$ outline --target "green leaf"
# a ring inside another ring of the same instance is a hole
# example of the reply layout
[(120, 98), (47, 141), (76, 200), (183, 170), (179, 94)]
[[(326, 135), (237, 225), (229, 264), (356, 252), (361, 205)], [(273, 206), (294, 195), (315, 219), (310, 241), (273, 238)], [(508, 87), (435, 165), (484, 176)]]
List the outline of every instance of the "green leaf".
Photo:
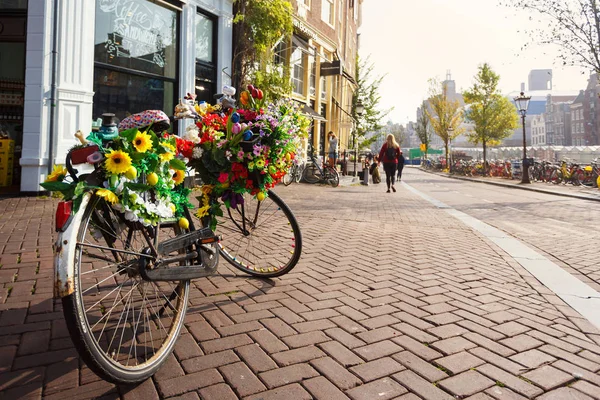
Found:
[(125, 130), (120, 132), (119, 135), (124, 138), (129, 142), (132, 142), (138, 132), (139, 132), (137, 128), (130, 128), (132, 129)]
[(83, 197), (81, 196), (79, 196), (73, 199), (73, 213), (76, 213), (79, 209), (82, 202)]
[(140, 153), (134, 150), (129, 153), (130, 156), (134, 162), (138, 162), (145, 158), (148, 155), (145, 153)]
[(40, 186), (41, 186), (47, 190), (51, 191), (55, 191), (62, 192), (69, 190), (74, 184), (71, 184), (63, 182), (45, 182), (40, 184)]
[(164, 152), (164, 150), (159, 152), (159, 150), (162, 150), (162, 147), (159, 146), (159, 140), (156, 134), (151, 130), (145, 132), (150, 135), (153, 145), (153, 147), (159, 154)]
[(185, 170), (186, 168), (186, 164), (181, 160), (175, 158), (171, 160), (170, 159), (169, 166), (172, 168), (178, 170)]
[(136, 192), (143, 192), (148, 190), (152, 187), (149, 185), (138, 183), (129, 182), (124, 184), (126, 188)]

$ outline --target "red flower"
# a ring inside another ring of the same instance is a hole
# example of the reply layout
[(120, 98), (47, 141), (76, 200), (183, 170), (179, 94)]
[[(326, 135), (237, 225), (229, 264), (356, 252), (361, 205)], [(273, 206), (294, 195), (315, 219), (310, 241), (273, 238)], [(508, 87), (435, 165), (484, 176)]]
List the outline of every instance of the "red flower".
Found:
[(178, 154), (182, 154), (186, 158), (190, 159), (192, 158), (194, 143), (190, 141), (177, 137), (176, 138), (177, 150)]
[(224, 183), (228, 181), (229, 175), (229, 174), (225, 172), (221, 172), (219, 176), (218, 180), (220, 183)]

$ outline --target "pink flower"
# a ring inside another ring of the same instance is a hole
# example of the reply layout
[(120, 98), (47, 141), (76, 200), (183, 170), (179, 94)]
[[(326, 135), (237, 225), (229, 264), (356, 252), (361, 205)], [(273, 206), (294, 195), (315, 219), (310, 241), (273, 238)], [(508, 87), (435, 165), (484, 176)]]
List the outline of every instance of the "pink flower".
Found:
[(91, 164), (99, 163), (104, 157), (103, 156), (100, 152), (96, 151), (88, 156), (87, 158), (87, 162)]
[(237, 154), (237, 156), (239, 160), (243, 160), (245, 154), (243, 150), (240, 150)]
[(220, 183), (224, 183), (228, 181), (229, 175), (229, 174), (225, 172), (221, 172), (219, 176), (218, 180)]

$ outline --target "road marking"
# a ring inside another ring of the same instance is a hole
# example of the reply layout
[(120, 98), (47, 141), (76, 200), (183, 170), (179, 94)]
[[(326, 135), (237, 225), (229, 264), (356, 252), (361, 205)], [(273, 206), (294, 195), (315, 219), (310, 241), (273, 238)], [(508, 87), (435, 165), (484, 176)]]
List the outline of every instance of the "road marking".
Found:
[(528, 247), (520, 241), (498, 229), (487, 224), (467, 214), (457, 210), (423, 193), (402, 181), (402, 183), (407, 189), (431, 203), (438, 208), (442, 209), (476, 231), (482, 234), (505, 251), (544, 285), (597, 327), (600, 328), (600, 293), (563, 269), (542, 255)]

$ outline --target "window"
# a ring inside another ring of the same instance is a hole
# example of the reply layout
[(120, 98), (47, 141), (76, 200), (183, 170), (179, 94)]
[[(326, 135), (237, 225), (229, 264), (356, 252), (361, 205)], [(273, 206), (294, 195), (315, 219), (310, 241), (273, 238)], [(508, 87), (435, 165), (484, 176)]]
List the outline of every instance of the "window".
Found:
[(196, 69), (195, 91), (198, 101), (205, 101), (209, 103), (214, 102), (214, 96), (217, 92), (217, 72), (216, 68), (217, 30), (216, 17), (210, 15), (198, 10), (196, 17), (195, 47)]
[[(311, 55), (310, 57), (309, 55), (309, 62), (311, 66), (311, 71), (309, 81), (309, 95), (313, 98), (316, 94), (316, 60), (315, 56)], [(311, 54), (315, 54), (313, 49), (312, 48), (311, 53)]]
[(322, 0), (322, 5), (321, 16), (322, 20), (332, 26), (334, 25), (335, 18), (334, 7), (334, 0)]
[(104, 112), (111, 112), (121, 119), (128, 115), (151, 109), (160, 109), (172, 115), (176, 95), (178, 63), (178, 35), (179, 13), (172, 9), (144, 0), (129, 0), (125, 6), (122, 2), (96, 1), (95, 41), (94, 54), (95, 59), (94, 82), (93, 119), (98, 119)]
[(302, 50), (300, 47), (294, 46), (293, 51), (291, 57), (290, 64), (293, 70), (292, 73), (292, 77), (293, 91), (297, 94), (304, 95), (304, 59)]

